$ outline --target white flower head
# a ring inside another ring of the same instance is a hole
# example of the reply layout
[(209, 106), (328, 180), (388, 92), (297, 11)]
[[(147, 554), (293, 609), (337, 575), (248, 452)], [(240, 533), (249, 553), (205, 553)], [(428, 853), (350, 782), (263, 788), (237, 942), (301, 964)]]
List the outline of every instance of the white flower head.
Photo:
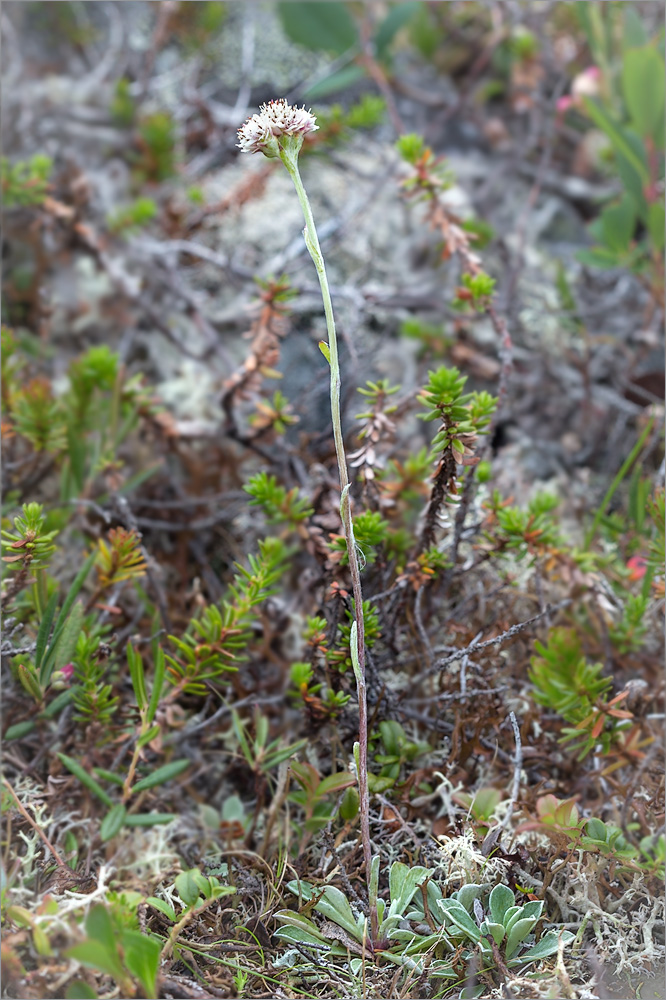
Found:
[(293, 137), (299, 140), (299, 148), (304, 136), (319, 129), (314, 115), (305, 109), (292, 106), (283, 98), (262, 105), (258, 114), (252, 115), (238, 131), (239, 141), (237, 145), (243, 152), (261, 152), (270, 157), (279, 156), (278, 138), (282, 136)]

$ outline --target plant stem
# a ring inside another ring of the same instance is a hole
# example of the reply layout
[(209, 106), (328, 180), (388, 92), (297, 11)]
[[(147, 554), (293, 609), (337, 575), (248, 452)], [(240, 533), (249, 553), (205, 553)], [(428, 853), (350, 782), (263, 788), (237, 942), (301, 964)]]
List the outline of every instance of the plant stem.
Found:
[(199, 916), (203, 911), (217, 901), (218, 897), (201, 900), (194, 906), (188, 909), (177, 923), (173, 927), (170, 932), (169, 936), (162, 949), (160, 957), (161, 961), (168, 960), (171, 956), (175, 945), (181, 932), (194, 918)]
[(4, 595), (1, 602), (2, 608), (9, 604), (18, 593), (25, 587), (28, 576), (29, 566), (30, 560), (26, 559), (22, 567), (11, 580)]
[(143, 710), (141, 710), (141, 724), (139, 733), (136, 739), (132, 759), (123, 786), (122, 802), (126, 804), (132, 796), (132, 788), (141, 750), (140, 740), (149, 727), (146, 723), (143, 714)]
[[(322, 254), (310, 204), (298, 170), (297, 157), (284, 152), (281, 157), (293, 181), (305, 219), (304, 239), (316, 269), (322, 294), (327, 327), (330, 371), (330, 397), (332, 424), (341, 489), (340, 511), (346, 543), (352, 586), (356, 628), (350, 642), (357, 644), (351, 659), (356, 653), (357, 667), (355, 673), (357, 684), (359, 712), (359, 743), (358, 774), (360, 821), (366, 878), (370, 883), (372, 855), (369, 824), (368, 757), (368, 730), (363, 603), (359, 564), (354, 536), (349, 491), (350, 487), (341, 422), (340, 401), (341, 382), (336, 331), (331, 298)], [(378, 919), (376, 905), (371, 900), (370, 917), (373, 943), (378, 940)]]

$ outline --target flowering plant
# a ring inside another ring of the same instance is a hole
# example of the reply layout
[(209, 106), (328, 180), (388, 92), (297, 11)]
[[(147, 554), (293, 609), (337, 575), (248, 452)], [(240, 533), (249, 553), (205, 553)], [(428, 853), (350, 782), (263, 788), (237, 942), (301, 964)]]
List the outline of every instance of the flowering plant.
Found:
[[(252, 115), (238, 131), (239, 140), (238, 147), (244, 152), (260, 152), (269, 158), (280, 158), (291, 176), (301, 205), (305, 221), (304, 239), (318, 274), (326, 318), (328, 343), (321, 342), (319, 346), (330, 367), (330, 396), (333, 433), (341, 487), (340, 511), (352, 583), (355, 617), (350, 633), (350, 651), (358, 691), (359, 713), (359, 741), (353, 748), (359, 788), (360, 820), (366, 875), (370, 883), (371, 861), (372, 857), (369, 824), (368, 755), (368, 727), (365, 670), (365, 637), (363, 603), (358, 552), (359, 548), (355, 539), (349, 493), (350, 485), (343, 439), (340, 408), (340, 387), (341, 383), (334, 315), (324, 262), (310, 204), (298, 170), (298, 156), (305, 136), (318, 128), (315, 117), (303, 108), (291, 107), (284, 98), (262, 105), (258, 114)], [(376, 896), (370, 884), (370, 913), (372, 940), (377, 941), (378, 923)]]

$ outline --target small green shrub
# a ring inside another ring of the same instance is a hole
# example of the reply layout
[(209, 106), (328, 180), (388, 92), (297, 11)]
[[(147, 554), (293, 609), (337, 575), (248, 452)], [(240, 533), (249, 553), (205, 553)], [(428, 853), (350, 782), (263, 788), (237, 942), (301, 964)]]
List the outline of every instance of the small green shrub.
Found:
[(608, 753), (613, 742), (618, 740), (632, 714), (616, 706), (626, 697), (626, 692), (608, 701), (607, 696), (612, 686), (612, 679), (602, 676), (603, 664), (589, 664), (583, 653), (579, 638), (573, 631), (562, 628), (551, 629), (547, 647), (537, 641), (535, 647), (540, 656), (532, 657), (529, 675), (534, 687), (534, 699), (556, 712), (570, 725), (564, 728), (561, 742), (571, 744), (571, 750), (577, 753), (577, 759), (581, 760), (600, 743), (603, 753)]
[(154, 200), (149, 198), (139, 198), (125, 208), (118, 211), (109, 217), (108, 222), (109, 229), (115, 234), (124, 233), (128, 234), (144, 227), (156, 217), (158, 209)]
[(0, 182), (2, 189), (3, 202), (5, 209), (20, 206), (36, 206), (42, 204), (49, 189), (49, 180), (53, 166), (51, 158), (42, 154), (36, 154), (28, 160), (19, 161), (12, 165), (6, 158), (0, 158)]

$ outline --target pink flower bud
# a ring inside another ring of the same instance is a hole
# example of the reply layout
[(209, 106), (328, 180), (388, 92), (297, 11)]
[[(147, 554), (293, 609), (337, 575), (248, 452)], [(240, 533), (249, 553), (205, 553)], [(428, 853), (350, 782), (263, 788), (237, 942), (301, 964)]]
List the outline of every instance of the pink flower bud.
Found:
[(73, 679), (75, 668), (73, 663), (68, 663), (62, 667), (60, 672), (62, 676), (65, 681), (69, 682)]
[(556, 104), (556, 108), (558, 115), (563, 115), (575, 104), (574, 100), (571, 96), (567, 95), (559, 98)]

